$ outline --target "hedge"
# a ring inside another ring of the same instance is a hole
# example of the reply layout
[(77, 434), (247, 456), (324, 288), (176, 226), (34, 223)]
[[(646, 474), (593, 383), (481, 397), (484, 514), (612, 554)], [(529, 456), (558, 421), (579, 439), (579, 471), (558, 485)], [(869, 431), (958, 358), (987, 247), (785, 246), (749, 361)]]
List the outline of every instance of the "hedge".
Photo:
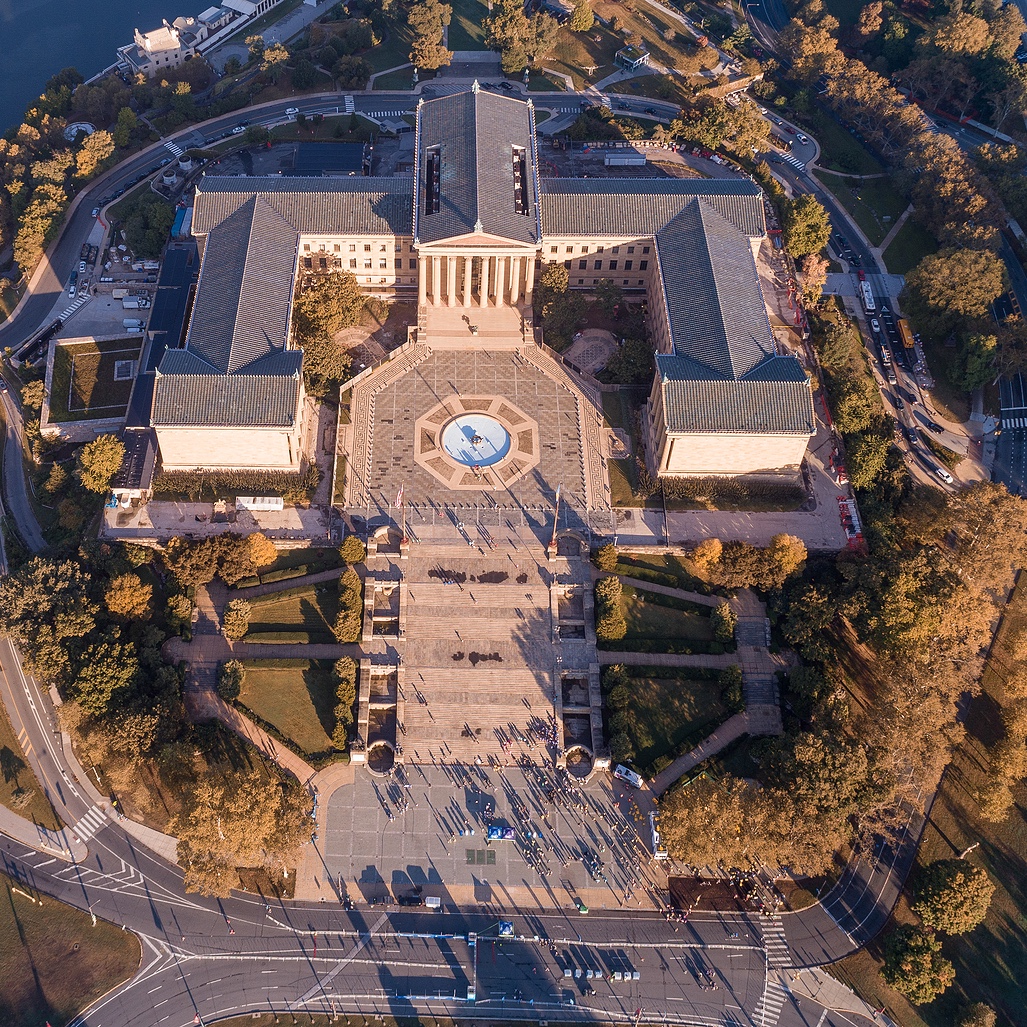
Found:
[(734, 645), (728, 646), (721, 642), (690, 639), (687, 644), (676, 638), (651, 638), (629, 639), (625, 638), (606, 642), (600, 640), (596, 647), (603, 650), (645, 653), (658, 653), (678, 655), (722, 655), (728, 651), (734, 651)]
[(268, 571), (259, 575), (260, 583), (265, 584), (288, 579), (305, 576), (310, 572), (309, 565), (304, 564), (291, 568), (283, 568)]
[(235, 700), (230, 704), (260, 728), (288, 749), (315, 769), (320, 769), (336, 762), (350, 763), (350, 754), (346, 751), (341, 751), (334, 748), (327, 749), (319, 753), (311, 754), (306, 753), (293, 741), (286, 736), (274, 725), (266, 721), (239, 700)]
[(244, 642), (293, 644), (298, 643), (311, 643), (312, 639), (310, 632), (294, 631), (265, 631), (249, 633), (244, 638)]

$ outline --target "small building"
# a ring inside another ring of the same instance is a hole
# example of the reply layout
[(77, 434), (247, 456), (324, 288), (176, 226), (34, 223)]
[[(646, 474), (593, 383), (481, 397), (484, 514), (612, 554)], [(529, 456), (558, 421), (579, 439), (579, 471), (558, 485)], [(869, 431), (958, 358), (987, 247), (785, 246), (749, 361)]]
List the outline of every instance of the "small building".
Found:
[[(191, 30), (187, 30), (184, 37), (181, 29), (171, 24), (165, 19), (161, 27), (145, 34), (134, 29), (134, 43), (117, 49), (119, 56), (133, 74), (141, 74), (151, 78), (171, 68), (178, 67), (195, 54), (198, 41)], [(194, 19), (180, 19), (179, 22), (197, 24)]]
[(650, 54), (643, 46), (630, 45), (622, 48), (615, 55), (615, 64), (626, 70), (632, 71), (649, 64)]
[(257, 17), (272, 9), (281, 0), (224, 0), (224, 7), (229, 9), (248, 18)]

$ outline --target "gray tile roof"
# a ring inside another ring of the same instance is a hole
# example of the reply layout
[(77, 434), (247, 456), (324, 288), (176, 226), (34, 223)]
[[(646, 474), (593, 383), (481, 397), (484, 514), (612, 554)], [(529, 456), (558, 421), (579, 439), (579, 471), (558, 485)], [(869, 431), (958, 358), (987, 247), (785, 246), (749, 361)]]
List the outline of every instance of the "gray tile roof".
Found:
[(660, 354), (657, 358), (667, 429), (670, 433), (791, 434), (811, 436), (816, 433), (811, 388), (797, 360), (791, 357), (775, 357), (769, 361), (781, 378), (753, 378), (718, 380), (690, 378), (691, 363), (673, 356)]
[(297, 361), (295, 375), (215, 374), (164, 374), (158, 371), (151, 414), (151, 424), (156, 427), (189, 426), (218, 427), (292, 427), (297, 411), (301, 384)]
[(762, 238), (766, 231), (762, 194), (757, 186), (748, 181), (711, 179), (541, 179), (543, 235), (652, 236), (676, 217), (689, 203), (698, 198), (717, 211), (741, 232), (751, 238)]
[(297, 231), (259, 196), (250, 196), (232, 213), (225, 217), (208, 235), (186, 345), (191, 353), (208, 363), (211, 369), (231, 374), (269, 354), (286, 347), (298, 237)]
[[(526, 244), (538, 243), (538, 217), (536, 197), (535, 144), (530, 107), (523, 101), (489, 92), (476, 90), (423, 102), (418, 108), (417, 157), (416, 235), (419, 241), (429, 243), (478, 232)], [(424, 212), (423, 201), (426, 150), (437, 146), (440, 155), (439, 208), (435, 213)], [(526, 191), (527, 213), (519, 213), (515, 201), (513, 146), (524, 147), (527, 162)]]
[(749, 240), (703, 199), (692, 199), (681, 212), (656, 234), (656, 245), (675, 353), (703, 364), (717, 377), (739, 378), (776, 351)]
[(300, 234), (411, 234), (411, 182), (409, 178), (352, 177), (332, 179), (273, 177), (252, 178), (207, 176), (201, 179), (197, 189), (192, 230), (195, 235), (204, 235), (253, 197), (258, 197), (275, 210)]

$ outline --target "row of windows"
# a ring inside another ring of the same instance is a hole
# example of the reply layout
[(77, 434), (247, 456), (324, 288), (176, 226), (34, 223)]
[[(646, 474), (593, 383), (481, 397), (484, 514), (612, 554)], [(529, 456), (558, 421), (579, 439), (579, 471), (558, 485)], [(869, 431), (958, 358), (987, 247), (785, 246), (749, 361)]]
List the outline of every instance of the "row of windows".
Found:
[[(571, 254), (575, 253), (575, 245), (566, 245), (563, 251), (567, 254)], [(583, 254), (591, 253), (589, 245), (582, 245), (579, 252)], [(636, 245), (630, 245), (626, 247), (627, 254), (634, 254), (636, 251)], [(556, 254), (560, 251), (558, 246), (554, 245), (550, 247), (550, 254)], [(611, 253), (618, 254), (621, 250), (621, 245), (611, 247)], [(643, 246), (640, 251), (647, 256), (650, 252), (650, 246)], [(595, 248), (595, 253), (604, 253), (606, 248), (602, 245)]]
[[(624, 260), (621, 270), (626, 271), (634, 270), (634, 260)], [(612, 271), (618, 271), (618, 260), (609, 260), (607, 270)], [(637, 270), (645, 272), (648, 268), (648, 260), (639, 260)], [(593, 270), (598, 271), (603, 271), (603, 261), (598, 259), (593, 261)], [(588, 269), (588, 260), (579, 260), (578, 265), (578, 270), (583, 271)], [(564, 266), (569, 270), (571, 266), (571, 261), (565, 261)]]
[[(645, 283), (645, 279), (640, 279), (636, 281), (636, 287), (644, 287)], [(620, 284), (624, 287), (630, 287), (630, 281), (627, 279), (623, 279)], [(576, 284), (580, 286), (585, 285), (585, 279), (578, 279)], [(595, 284), (593, 282), (588, 284)]]

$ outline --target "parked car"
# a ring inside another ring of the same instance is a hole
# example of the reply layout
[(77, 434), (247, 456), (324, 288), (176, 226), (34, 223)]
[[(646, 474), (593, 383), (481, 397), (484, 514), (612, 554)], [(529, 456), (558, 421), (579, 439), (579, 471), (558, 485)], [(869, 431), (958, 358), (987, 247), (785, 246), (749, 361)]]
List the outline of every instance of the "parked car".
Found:
[(871, 319), (870, 324), (872, 332), (876, 335), (879, 335), (881, 331), (880, 322), (876, 319)]
[(100, 207), (94, 207), (91, 212), (91, 216), (95, 218), (99, 215), (100, 211)]
[(86, 261), (80, 261), (79, 266), (79, 273), (84, 273), (86, 270)]
[(238, 125), (231, 129), (231, 134), (234, 135), (242, 134), (244, 131), (244, 126)]
[(939, 478), (947, 484), (954, 484), (954, 478), (948, 470), (940, 466), (935, 466), (935, 472)]
[(926, 422), (926, 426), (932, 433), (939, 434), (943, 433), (944, 429), (941, 425), (931, 420)]
[(808, 143), (809, 139), (804, 134), (800, 132), (801, 133), (797, 133), (797, 138), (800, 143)]

